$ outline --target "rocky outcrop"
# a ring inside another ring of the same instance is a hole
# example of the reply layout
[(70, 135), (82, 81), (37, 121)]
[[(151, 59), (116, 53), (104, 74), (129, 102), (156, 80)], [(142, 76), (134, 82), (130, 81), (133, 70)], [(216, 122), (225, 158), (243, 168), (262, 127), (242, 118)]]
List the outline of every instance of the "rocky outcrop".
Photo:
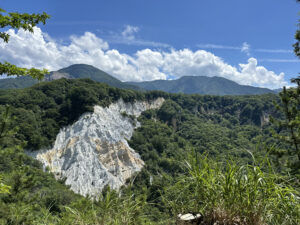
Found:
[(138, 154), (129, 146), (127, 142), (131, 137), (135, 128), (141, 125), (135, 118), (139, 116), (144, 110), (159, 108), (165, 100), (163, 98), (159, 98), (151, 102), (142, 102), (126, 103), (122, 100), (112, 104), (108, 107), (104, 108), (96, 105), (93, 113), (87, 113), (81, 116), (79, 120), (70, 126), (62, 129), (57, 136), (53, 148), (30, 153), (34, 157), (40, 161), (53, 172), (58, 179), (65, 178), (65, 183), (70, 186), (73, 191), (85, 196), (87, 195), (96, 197), (105, 185), (109, 185), (116, 190), (125, 183), (125, 181), (137, 172), (143, 167), (144, 163)]
[(62, 78), (71, 79), (71, 76), (67, 73), (53, 72), (50, 74), (45, 76), (44, 80), (46, 81), (50, 81), (60, 79)]
[(262, 128), (264, 125), (269, 123), (270, 121), (270, 117), (268, 113), (264, 112), (262, 112), (262, 115), (260, 117), (260, 123)]

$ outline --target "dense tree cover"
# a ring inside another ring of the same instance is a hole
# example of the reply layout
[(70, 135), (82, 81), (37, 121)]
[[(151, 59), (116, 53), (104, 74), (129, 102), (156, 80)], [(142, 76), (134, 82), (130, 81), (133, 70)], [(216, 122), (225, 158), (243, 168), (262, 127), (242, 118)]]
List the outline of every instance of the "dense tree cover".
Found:
[(277, 108), (284, 114), (285, 118), (281, 120), (272, 119), (272, 122), (278, 126), (280, 130), (279, 134), (275, 134), (279, 139), (284, 141), (293, 146), (294, 151), (286, 151), (281, 154), (287, 154), (291, 156), (295, 156), (298, 158), (296, 168), (300, 169), (300, 79), (293, 79), (292, 82), (296, 83), (298, 86), (287, 89), (285, 86), (280, 94), (282, 105), (277, 104)]
[[(212, 159), (224, 162), (229, 159), (238, 159), (239, 164), (251, 163), (251, 155), (248, 151), (255, 155), (265, 155), (268, 150), (260, 145), (263, 141), (271, 143), (283, 148), (287, 147), (272, 137), (267, 119), (270, 114), (277, 118), (282, 118), (282, 114), (278, 114), (271, 101), (279, 101), (278, 96), (272, 94), (260, 96), (248, 96), (230, 97), (175, 94), (169, 94), (157, 91), (143, 93), (130, 90), (125, 90), (114, 88), (86, 79), (79, 79), (73, 80), (62, 79), (50, 82), (43, 82), (30, 88), (18, 90), (0, 90), (0, 112), (5, 113), (7, 103), (11, 106), (10, 112), (14, 119), (5, 127), (18, 127), (18, 133), (13, 133), (2, 142), (3, 147), (0, 153), (0, 170), (3, 175), (4, 183), (11, 186), (10, 194), (0, 194), (0, 217), (3, 224), (123, 224), (173, 224), (176, 209), (172, 205), (169, 195), (175, 191), (172, 187), (178, 187), (181, 178), (188, 177), (189, 169), (184, 165), (191, 151), (200, 154), (206, 152)], [(50, 146), (61, 128), (74, 122), (83, 113), (92, 111), (95, 104), (106, 106), (122, 98), (127, 102), (138, 100), (148, 100), (163, 96), (167, 100), (159, 110), (149, 110), (144, 112), (139, 119), (142, 126), (137, 129), (129, 143), (141, 156), (146, 165), (140, 174), (128, 181), (129, 186), (122, 189), (121, 194), (107, 189), (100, 197), (98, 202), (76, 195), (65, 186), (62, 181), (56, 181), (52, 175), (43, 172), (40, 163), (30, 158), (23, 152), (23, 148), (33, 150)], [(251, 189), (252, 182), (248, 188)]]
[[(27, 142), (27, 148), (32, 149), (38, 149), (42, 147), (49, 147), (53, 142), (60, 128), (74, 122), (82, 114), (93, 110), (93, 105), (107, 106), (122, 97), (125, 101), (129, 101), (151, 99), (161, 96), (169, 99), (157, 113), (157, 117), (164, 123), (170, 126), (185, 138), (190, 135), (199, 140), (204, 148), (215, 139), (214, 134), (223, 138), (234, 138), (238, 132), (231, 130), (235, 127), (243, 132), (244, 126), (249, 125), (254, 133), (259, 133), (264, 123), (263, 115), (273, 114), (276, 115), (271, 101), (278, 101), (277, 95), (251, 96), (229, 97), (171, 94), (155, 91), (144, 93), (128, 90), (116, 89), (103, 84), (97, 83), (90, 80), (72, 80), (63, 79), (48, 83), (43, 82), (34, 86), (35, 87), (19, 90), (5, 90), (0, 91), (0, 105), (11, 105), (11, 114), (17, 117), (12, 126), (19, 126), (19, 132), (15, 135), (19, 140)], [(213, 131), (219, 127), (220, 131), (210, 135), (197, 134), (193, 129), (198, 129), (201, 133)], [(249, 138), (243, 134), (243, 138)], [(212, 128), (206, 129), (207, 125)], [(210, 137), (210, 141), (205, 139)], [(228, 145), (227, 149), (232, 148)], [(243, 128), (239, 127), (243, 124)]]
[[(146, 164), (145, 168), (135, 179), (135, 186), (136, 190), (143, 190), (143, 187), (147, 186), (147, 201), (156, 208), (150, 207), (148, 210), (155, 221), (159, 221), (163, 218), (167, 219), (171, 210), (164, 199), (169, 193), (168, 189), (176, 184), (176, 178), (187, 172), (183, 164), (187, 159), (188, 152), (192, 151), (198, 154), (208, 154), (210, 158), (219, 162), (225, 162), (228, 160), (233, 160), (237, 161), (239, 165), (246, 165), (253, 162), (253, 156), (258, 159), (266, 156), (267, 152), (271, 150), (269, 146), (271, 143), (273, 148), (280, 149), (289, 149), (289, 146), (279, 142), (278, 140), (272, 137), (271, 130), (274, 129), (267, 121), (264, 121), (263, 115), (270, 114), (277, 117), (283, 116), (275, 111), (272, 101), (279, 101), (278, 97), (274, 95), (255, 96), (231, 97), (189, 95), (177, 94), (179, 95), (170, 95), (169, 97), (159, 110), (151, 110), (143, 113), (140, 119), (142, 126), (136, 130), (132, 138), (129, 143), (142, 157)], [(281, 171), (286, 158), (277, 161), (277, 159), (269, 156), (276, 164), (276, 169)], [(187, 208), (181, 212), (188, 212), (188, 201), (185, 203)]]
[(215, 95), (246, 95), (255, 94), (276, 93), (269, 89), (250, 86), (248, 85), (241, 85), (231, 80), (222, 77), (194, 76), (184, 76), (180, 78), (175, 80), (159, 80), (139, 82), (126, 82), (139, 87), (146, 90), (159, 90), (172, 93), (198, 94)]
[[(271, 137), (268, 122), (268, 115), (272, 114), (278, 116), (274, 109), (272, 101), (276, 101), (279, 99), (274, 95), (234, 97), (206, 96), (193, 95), (173, 95), (161, 108), (158, 112), (159, 119), (173, 127), (177, 134), (189, 141), (198, 152), (208, 152), (212, 155), (221, 157), (230, 155), (244, 158), (248, 154), (246, 150), (255, 150), (257, 144), (262, 140), (270, 142)], [(277, 141), (271, 140), (275, 143)]]
[[(208, 152), (210, 155), (217, 156), (235, 155), (240, 158), (248, 155), (247, 150), (255, 150), (257, 144), (264, 140), (272, 139), (269, 126), (262, 116), (265, 114), (270, 114), (277, 115), (272, 104), (272, 100), (279, 100), (275, 95), (234, 97), (206, 96), (194, 95), (170, 95), (170, 97), (157, 112), (155, 111), (144, 113), (141, 119), (143, 126), (136, 131), (133, 136), (132, 141), (139, 144), (132, 147), (142, 154), (151, 152), (152, 149), (156, 149), (156, 152), (160, 153), (161, 149), (168, 150), (167, 143), (172, 143), (171, 139), (172, 135), (176, 135), (176, 140), (180, 142), (189, 142), (198, 153)], [(185, 144), (178, 145), (184, 148)], [(142, 145), (147, 144), (148, 148)], [(153, 137), (148, 137), (152, 133)], [(149, 143), (153, 144), (149, 148)]]
[(22, 77), (11, 78), (1, 79), (0, 84), (0, 89), (9, 89), (20, 88), (24, 88), (32, 86), (40, 81), (37, 80), (32, 78), (33, 77), (27, 76), (20, 76)]
[(110, 87), (104, 84), (97, 83), (90, 80), (73, 80), (61, 79), (51, 83), (43, 82), (34, 86), (35, 87), (19, 90), (14, 90), (0, 91), (0, 105), (11, 105), (11, 114), (17, 118), (11, 126), (13, 127), (18, 126), (20, 131), (16, 134), (16, 138), (22, 141), (27, 141), (27, 149), (37, 149), (50, 146), (53, 142), (60, 128), (69, 124), (76, 120), (82, 114), (93, 110), (93, 105), (107, 106), (122, 97), (126, 101), (132, 101), (135, 99), (144, 99), (148, 96), (129, 90), (123, 90)]

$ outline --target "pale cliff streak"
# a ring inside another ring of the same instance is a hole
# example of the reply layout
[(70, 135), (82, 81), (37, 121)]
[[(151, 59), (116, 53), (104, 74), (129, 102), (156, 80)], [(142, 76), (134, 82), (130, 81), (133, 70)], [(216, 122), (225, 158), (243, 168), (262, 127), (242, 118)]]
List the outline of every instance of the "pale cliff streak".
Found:
[(122, 100), (112, 104), (108, 107), (104, 108), (96, 105), (93, 113), (87, 113), (81, 116), (74, 124), (62, 129), (57, 136), (54, 145), (52, 149), (41, 150), (30, 154), (40, 161), (53, 172), (58, 179), (62, 178), (66, 178), (65, 183), (70, 186), (73, 191), (85, 196), (87, 195), (96, 197), (105, 185), (109, 185), (116, 190), (125, 183), (126, 179), (130, 178), (133, 174), (141, 170), (144, 165), (143, 161), (138, 154), (129, 146), (127, 142), (131, 137), (135, 128), (140, 126), (139, 122), (132, 123), (131, 119), (123, 114), (138, 116), (145, 110), (159, 108), (164, 102), (164, 98), (159, 98), (153, 101), (147, 102), (137, 101), (133, 103), (126, 103)]

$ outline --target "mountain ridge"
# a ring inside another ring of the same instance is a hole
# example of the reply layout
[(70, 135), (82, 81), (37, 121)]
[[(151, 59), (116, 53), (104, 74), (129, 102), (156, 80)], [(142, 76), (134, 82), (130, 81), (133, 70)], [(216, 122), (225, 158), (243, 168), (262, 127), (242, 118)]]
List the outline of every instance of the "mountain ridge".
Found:
[[(85, 64), (74, 64), (67, 67), (54, 71), (50, 72), (50, 74), (46, 75), (43, 81), (51, 81), (63, 78), (72, 79), (87, 78), (97, 82), (104, 83), (113, 87), (119, 88), (128, 89), (140, 90), (140, 88), (126, 83), (121, 81), (109, 74), (93, 66)], [(34, 79), (28, 76), (21, 76), (23, 77), (10, 78), (0, 79), (0, 89), (24, 88), (29, 87), (40, 82), (40, 81)]]
[[(210, 95), (254, 95), (270, 93), (278, 93), (278, 91), (246, 85), (241, 85), (235, 82), (225, 78), (216, 76), (212, 77), (202, 76), (183, 76), (176, 80), (159, 80), (139, 82), (123, 82), (111, 75), (93, 66), (85, 64), (74, 64), (56, 71), (52, 71), (49, 75), (46, 75), (43, 81), (50, 81), (62, 78), (72, 79), (87, 78), (97, 82), (104, 83), (113, 87), (126, 89), (141, 90), (158, 90), (173, 93), (197, 94)], [(40, 81), (35, 80), (30, 77), (19, 77), (15, 78), (9, 78), (0, 80), (0, 89), (23, 88), (29, 87), (39, 82)]]
[(254, 94), (277, 93), (274, 91), (266, 88), (262, 88), (245, 85), (241, 85), (235, 82), (225, 78), (216, 76), (212, 77), (202, 76), (184, 76), (176, 80), (160, 80), (141, 82), (127, 82), (130, 84), (137, 86), (146, 90), (159, 90), (168, 92), (173, 93), (198, 94), (223, 95), (250, 95)]
[(84, 78), (88, 78), (97, 82), (105, 83), (111, 86), (119, 88), (132, 89), (138, 90), (139, 88), (129, 84), (127, 84), (121, 81), (109, 74), (93, 66), (85, 64), (74, 64), (65, 68), (59, 69), (61, 70), (51, 72), (50, 74), (45, 76), (45, 80), (48, 81), (54, 80), (62, 78), (73, 79)]

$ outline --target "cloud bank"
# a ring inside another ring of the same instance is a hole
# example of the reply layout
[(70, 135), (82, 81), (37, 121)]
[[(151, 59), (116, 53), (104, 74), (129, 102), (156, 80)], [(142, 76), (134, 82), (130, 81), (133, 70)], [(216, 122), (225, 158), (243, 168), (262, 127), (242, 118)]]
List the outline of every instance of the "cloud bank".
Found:
[[(278, 88), (288, 83), (284, 80), (284, 73), (277, 74), (269, 70), (262, 66), (258, 66), (258, 61), (254, 58), (249, 58), (247, 63), (241, 64), (237, 67), (230, 65), (219, 57), (205, 50), (200, 50), (194, 51), (187, 49), (162, 51), (152, 50), (148, 48), (138, 51), (132, 55), (121, 53), (118, 50), (110, 48), (108, 43), (92, 33), (87, 32), (80, 36), (70, 36), (70, 44), (64, 45), (60, 44), (50, 37), (39, 28), (35, 28), (34, 34), (20, 30), (16, 32), (12, 30), (7, 31), (11, 36), (9, 44), (0, 42), (0, 62), (7, 61), (23, 67), (31, 67), (46, 68), (50, 70), (57, 70), (72, 64), (81, 63), (89, 64), (107, 72), (119, 79), (123, 81), (146, 81), (158, 79), (166, 79), (170, 76), (177, 78), (187, 75), (202, 76), (218, 76), (228, 78), (241, 84), (272, 88)], [(130, 36), (137, 31), (132, 28), (128, 28), (124, 35)], [(244, 45), (246, 53), (250, 47)]]

